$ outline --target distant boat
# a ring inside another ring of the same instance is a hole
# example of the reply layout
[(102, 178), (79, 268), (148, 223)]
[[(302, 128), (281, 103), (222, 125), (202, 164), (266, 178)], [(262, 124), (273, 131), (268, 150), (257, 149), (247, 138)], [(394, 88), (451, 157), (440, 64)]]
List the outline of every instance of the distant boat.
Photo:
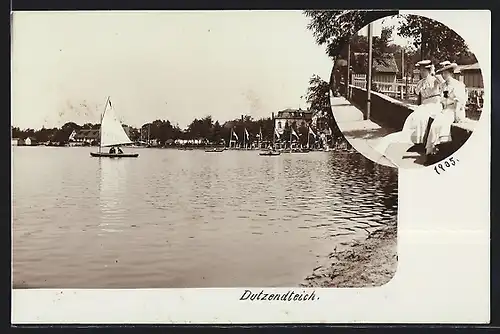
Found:
[(225, 149), (223, 148), (212, 148), (214, 149), (209, 149), (205, 150), (205, 152), (210, 153), (217, 153), (224, 152)]
[(291, 154), (292, 153), (309, 153), (311, 150), (307, 148), (299, 148), (292, 150)]
[(262, 156), (277, 156), (281, 154), (281, 152), (277, 151), (270, 150), (266, 152), (260, 152), (259, 155)]
[(273, 141), (272, 147), (269, 148), (268, 151), (262, 152), (259, 153), (260, 156), (278, 156), (282, 153), (281, 152), (276, 150), (276, 144), (275, 142), (276, 136), (279, 136), (279, 134), (276, 129), (277, 128), (274, 128)]
[[(123, 153), (120, 148), (120, 146), (133, 144), (123, 128), (121, 123), (116, 116), (109, 97), (108, 96), (106, 103), (100, 122), (100, 140), (99, 151), (89, 153), (93, 157), (108, 157), (113, 158), (138, 157), (139, 153)], [(108, 152), (102, 152), (102, 148), (106, 148), (108, 147), (116, 149), (112, 149)]]

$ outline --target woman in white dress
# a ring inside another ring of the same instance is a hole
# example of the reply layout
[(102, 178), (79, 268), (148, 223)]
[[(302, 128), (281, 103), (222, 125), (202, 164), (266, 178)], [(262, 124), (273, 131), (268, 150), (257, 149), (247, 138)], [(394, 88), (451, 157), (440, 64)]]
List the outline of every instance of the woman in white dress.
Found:
[(441, 89), (442, 78), (434, 76), (434, 67), (430, 61), (423, 61), (419, 63), (420, 71), (422, 79), (416, 84), (415, 93), (421, 95), (421, 104), (409, 115), (404, 124), (402, 132), (407, 136), (409, 136), (409, 141), (415, 145), (407, 151), (419, 151), (424, 152), (425, 146), (426, 132), (430, 117), (433, 117), (439, 113), (442, 109), (441, 100)]
[(430, 117), (437, 115), (442, 109), (440, 96), (441, 92), (440, 90), (442, 78), (434, 76), (434, 66), (430, 60), (422, 60), (415, 65), (420, 69), (420, 74), (422, 78), (417, 84), (414, 92), (421, 95), (421, 102), (407, 118), (401, 131), (386, 136), (379, 144), (376, 149), (380, 153), (384, 155), (387, 149), (391, 144), (400, 143), (414, 145), (407, 152), (411, 151), (425, 153), (425, 142), (426, 132)]
[(430, 127), (426, 145), (426, 159), (427, 164), (432, 163), (438, 150), (437, 145), (451, 141), (451, 123), (463, 121), (465, 118), (465, 107), (467, 100), (466, 89), (463, 83), (453, 78), (453, 74), (458, 65), (454, 63), (445, 62), (445, 65), (437, 71), (443, 76), (444, 81), (441, 85), (442, 95), (441, 101), (443, 108), (435, 117)]

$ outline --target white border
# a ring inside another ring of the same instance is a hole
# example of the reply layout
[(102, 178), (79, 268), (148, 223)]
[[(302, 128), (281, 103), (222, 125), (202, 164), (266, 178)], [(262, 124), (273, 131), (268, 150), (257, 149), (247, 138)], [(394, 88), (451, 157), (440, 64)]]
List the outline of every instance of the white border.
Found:
[[(487, 323), (489, 319), (489, 228), (490, 98), (491, 94), (490, 23), (490, 11), (402, 11), (401, 13), (423, 15), (437, 20), (451, 27), (465, 39), (479, 60), (483, 73), (486, 97), (483, 115), (476, 130), (467, 143), (454, 156), (460, 160), (459, 164), (439, 176), (430, 168), (414, 170), (400, 170), (399, 178), (398, 250), (399, 264), (396, 276), (387, 284), (378, 288), (344, 289), (315, 289), (320, 299), (313, 302), (244, 302), (238, 300), (245, 289), (66, 290), (13, 290), (12, 322), (18, 324), (43, 323), (115, 324), (124, 323), (148, 324), (155, 323), (283, 323), (291, 322), (326, 323), (393, 323), (397, 322), (420, 323)], [(265, 289), (285, 292), (289, 289)]]

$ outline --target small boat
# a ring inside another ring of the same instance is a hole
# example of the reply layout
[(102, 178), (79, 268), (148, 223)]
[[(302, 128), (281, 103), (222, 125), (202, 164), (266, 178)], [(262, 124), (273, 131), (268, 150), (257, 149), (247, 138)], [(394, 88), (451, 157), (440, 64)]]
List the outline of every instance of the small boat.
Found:
[(292, 153), (309, 153), (310, 151), (310, 149), (302, 148), (303, 149), (298, 148), (300, 149), (293, 150)]
[(209, 149), (205, 150), (205, 152), (210, 153), (216, 153), (223, 152), (224, 150), (224, 148), (212, 148), (214, 149)]
[(282, 153), (278, 151), (274, 151), (270, 150), (271, 151), (264, 152), (260, 152), (259, 155), (262, 156), (277, 156), (281, 154)]
[(92, 157), (103, 157), (118, 158), (133, 157), (137, 157), (140, 155), (137, 153), (116, 153), (96, 152), (92, 152), (90, 153)]
[(101, 148), (116, 147), (133, 144), (123, 128), (121, 123), (116, 116), (109, 97), (108, 96), (103, 113), (101, 116), (100, 127), (100, 135), (99, 148), (98, 152), (92, 152), (89, 154), (93, 157), (125, 158), (134, 158), (140, 155), (136, 153), (123, 153), (119, 148), (117, 152), (113, 151), (107, 152), (103, 152)]

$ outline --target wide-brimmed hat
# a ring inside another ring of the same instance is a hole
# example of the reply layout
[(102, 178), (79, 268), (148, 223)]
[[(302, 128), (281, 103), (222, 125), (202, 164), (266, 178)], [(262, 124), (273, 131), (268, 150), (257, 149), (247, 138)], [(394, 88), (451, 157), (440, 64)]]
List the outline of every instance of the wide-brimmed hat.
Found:
[(449, 61), (447, 60), (439, 63), (440, 68), (448, 65), (453, 64)]
[(430, 60), (422, 60), (418, 62), (417, 62), (415, 66), (417, 67), (421, 67), (429, 69), (432, 67), (432, 61)]
[(458, 66), (456, 63), (448, 63), (446, 64), (436, 71), (436, 75), (438, 73), (442, 73), (444, 71), (452, 71), (450, 72), (454, 73)]

